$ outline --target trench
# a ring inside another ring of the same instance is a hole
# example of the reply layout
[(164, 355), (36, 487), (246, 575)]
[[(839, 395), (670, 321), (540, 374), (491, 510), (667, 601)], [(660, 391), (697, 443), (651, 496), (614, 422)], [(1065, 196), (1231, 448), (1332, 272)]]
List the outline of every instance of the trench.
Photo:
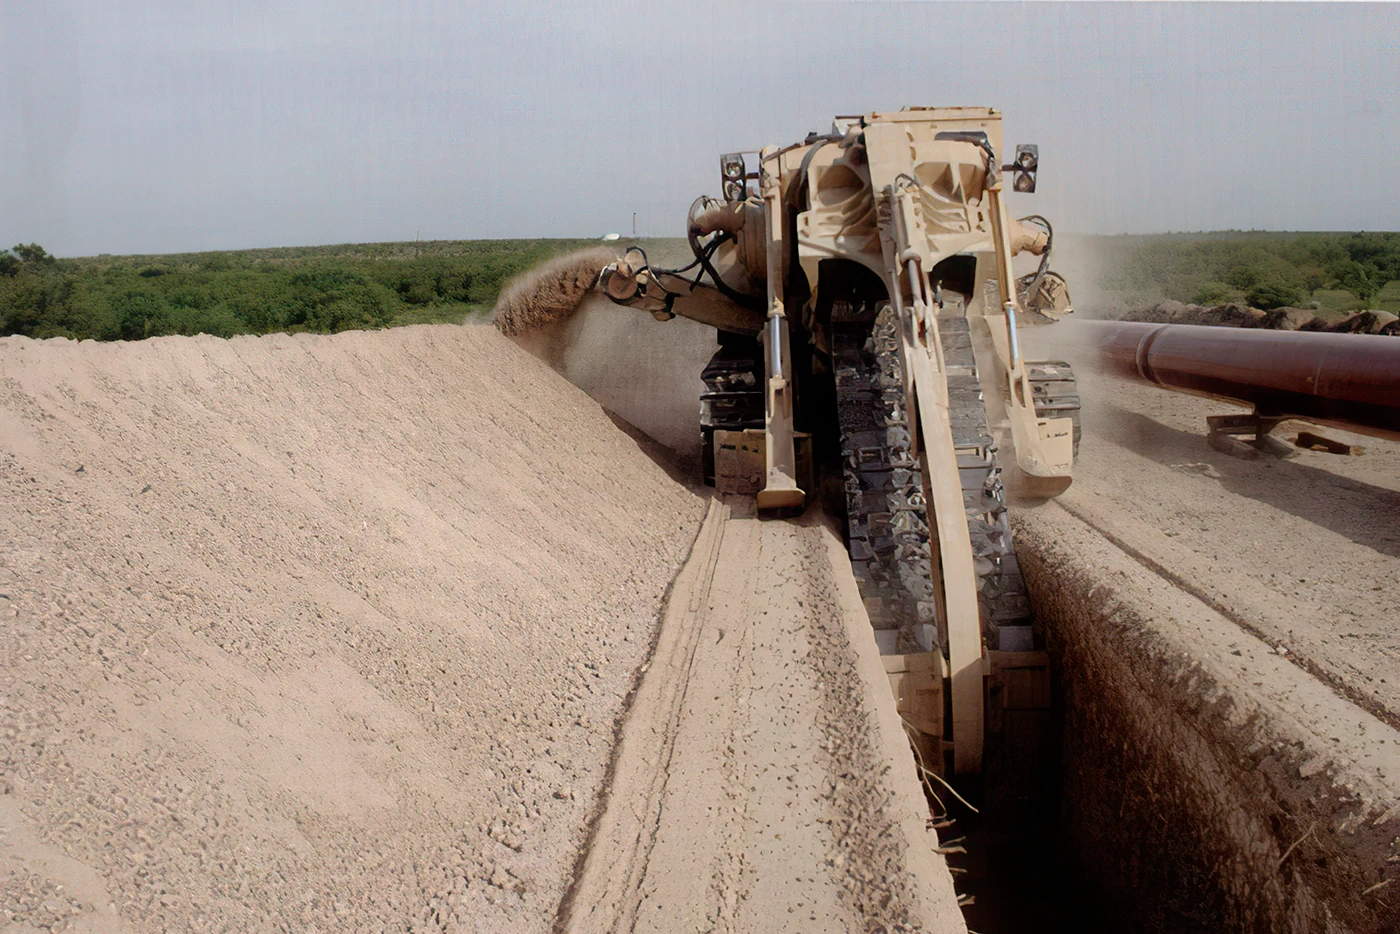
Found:
[[(1400, 931), (1400, 884), (1389, 886), (1400, 867), (1400, 800), (1382, 775), (1400, 776), (1396, 758), (1349, 752), (1366, 736), (1400, 752), (1400, 733), (1350, 702), (1314, 675), (1276, 656), (1249, 631), (1118, 545), (1110, 535), (1054, 503), (1011, 512), (1017, 550), (1052, 664), (1056, 702), (1043, 736), (1051, 759), (1027, 808), (993, 818), (958, 814), (958, 824), (940, 837), (965, 837), (966, 854), (952, 857), (960, 891), (977, 899), (964, 913), (970, 930), (982, 934), (1070, 931), (1194, 932), (1199, 931)], [(1269, 669), (1278, 689), (1266, 696), (1240, 668), (1242, 662)]]
[[(1223, 706), (1218, 684), (1193, 672), (1193, 645), (1166, 646), (1152, 624), (1160, 608), (1114, 584), (1127, 573), (1149, 578), (1129, 555), (1058, 507), (1013, 516), (1018, 554), (1052, 663), (1054, 706), (1034, 728), (1038, 747), (1025, 779), (990, 778), (983, 787), (959, 787), (982, 811), (979, 815), (953, 805), (954, 826), (939, 833), (968, 852), (949, 856), (959, 894), (973, 896), (963, 913), (969, 931), (979, 934), (1140, 931), (1149, 934), (1236, 931), (1325, 931), (1334, 913), (1316, 891), (1331, 880), (1311, 880), (1305, 871), (1280, 883), (1277, 863), (1298, 832), (1297, 802), (1237, 771), (1238, 737), (1213, 736)], [(678, 478), (690, 479), (694, 469), (616, 416), (613, 420)], [(1158, 683), (1164, 655), (1174, 655), (1183, 674)], [(839, 507), (839, 491), (824, 489), (825, 499)], [(1338, 930), (1400, 930), (1363, 924)], [(1171, 583), (1158, 579), (1150, 586), (1171, 589)], [(1310, 840), (1306, 856), (1316, 864)]]
[(1400, 930), (1400, 900), (1384, 896), (1399, 861), (1400, 811), (1376, 761), (1340, 748), (1346, 736), (1322, 736), (1313, 718), (1333, 725), (1349, 720), (1374, 740), (1395, 732), (1299, 667), (1269, 654), (1261, 641), (1255, 665), (1273, 666), (1266, 680), (1292, 679), (1278, 695), (1266, 697), (1230, 667), (1252, 657), (1248, 632), (1152, 570), (1066, 508), (1053, 504), (1012, 514), (1018, 554), (1052, 663), (1056, 701), (1047, 730), (1047, 768), (1022, 810), (958, 818), (968, 853), (951, 861), (966, 868), (958, 889), (977, 898), (965, 912), (969, 930), (986, 934), (1032, 931), (1271, 932)]

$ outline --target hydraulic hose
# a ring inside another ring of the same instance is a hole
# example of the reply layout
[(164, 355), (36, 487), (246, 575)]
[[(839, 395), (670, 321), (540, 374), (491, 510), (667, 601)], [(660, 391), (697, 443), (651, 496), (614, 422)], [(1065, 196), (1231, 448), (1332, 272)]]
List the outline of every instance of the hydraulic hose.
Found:
[[(702, 245), (699, 240), (701, 233), (694, 221), (697, 207), (701, 205), (708, 205), (713, 199), (703, 195), (693, 202), (688, 213), (687, 224), (687, 238), (693, 253), (705, 273), (709, 275), (720, 292), (742, 307), (761, 312), (766, 309), (766, 301), (758, 296), (747, 295), (731, 287), (719, 274), (709, 260), (713, 250), (706, 248), (716, 244)], [(718, 238), (729, 236), (723, 232), (714, 235)]]
[[(1046, 247), (1043, 253), (1037, 270), (1030, 279), (1026, 287), (1022, 290), (1023, 300), (1029, 300), (1036, 295), (1043, 282), (1048, 269), (1053, 245), (1053, 229), (1049, 221), (1044, 216), (1036, 214), (1017, 219), (1021, 222), (1035, 222), (1043, 226), (1047, 233)], [(1018, 280), (1018, 286), (1027, 280)]]

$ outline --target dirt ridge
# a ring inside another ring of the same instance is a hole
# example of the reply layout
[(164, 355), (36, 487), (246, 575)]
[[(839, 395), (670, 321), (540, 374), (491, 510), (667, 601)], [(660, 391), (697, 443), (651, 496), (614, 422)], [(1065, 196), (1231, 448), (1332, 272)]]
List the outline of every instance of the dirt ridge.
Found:
[(652, 638), (662, 597), (695, 537), (704, 503), (653, 461), (596, 403), (489, 327), (430, 326), (323, 336), (161, 338), (134, 344), (0, 339), (0, 792), (0, 916), (14, 924), (94, 930), (548, 930), (611, 752), (614, 721)]

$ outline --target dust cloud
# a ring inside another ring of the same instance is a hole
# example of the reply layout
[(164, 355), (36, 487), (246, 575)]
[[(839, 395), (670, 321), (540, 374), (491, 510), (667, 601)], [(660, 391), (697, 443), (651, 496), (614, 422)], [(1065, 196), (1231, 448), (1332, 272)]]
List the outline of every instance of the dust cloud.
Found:
[(1056, 234), (1051, 255), (1051, 268), (1062, 275), (1068, 283), (1076, 317), (1095, 319), (1108, 317), (1117, 300), (1104, 292), (1099, 283), (1103, 269), (1103, 260), (1099, 238), (1082, 235)]
[(682, 317), (660, 323), (644, 312), (615, 304), (599, 293), (586, 296), (577, 313), (540, 331), (516, 339), (521, 345), (542, 359), (618, 417), (674, 452), (683, 463), (696, 462), (700, 454), (699, 397), (704, 388), (699, 375), (717, 347), (713, 329)]
[[(1102, 433), (1111, 429), (1104, 422), (1102, 401), (1124, 383), (1121, 378), (1103, 373), (1098, 361), (1097, 337), (1077, 320), (1079, 303), (1077, 295), (1072, 291), (1077, 306), (1074, 314), (1056, 323), (1019, 329), (1019, 336), (1026, 359), (1033, 361), (1064, 361), (1072, 367), (1077, 377), (1077, 386), (1081, 401), (1080, 424), (1082, 433)], [(1118, 437), (1126, 444), (1129, 440), (1120, 431)]]

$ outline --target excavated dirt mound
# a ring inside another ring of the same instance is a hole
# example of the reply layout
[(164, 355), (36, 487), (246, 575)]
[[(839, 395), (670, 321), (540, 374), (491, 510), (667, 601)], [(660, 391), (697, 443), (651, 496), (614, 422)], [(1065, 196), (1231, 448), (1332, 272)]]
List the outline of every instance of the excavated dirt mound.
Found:
[(1317, 315), (1312, 310), (1284, 307), (1266, 311), (1234, 303), (1215, 306), (1204, 306), (1167, 300), (1146, 308), (1134, 310), (1122, 315), (1123, 321), (1291, 330), (1400, 335), (1400, 318), (1381, 309), (1349, 313), (1337, 318)]
[(491, 328), (439, 326), (321, 337), (165, 338), (132, 345), (0, 340), (0, 851), (0, 928), (151, 931), (454, 931), (547, 930), (566, 885), (609, 759), (615, 722), (652, 637), (664, 592), (693, 542), (704, 504), (664, 472), (589, 398)]

